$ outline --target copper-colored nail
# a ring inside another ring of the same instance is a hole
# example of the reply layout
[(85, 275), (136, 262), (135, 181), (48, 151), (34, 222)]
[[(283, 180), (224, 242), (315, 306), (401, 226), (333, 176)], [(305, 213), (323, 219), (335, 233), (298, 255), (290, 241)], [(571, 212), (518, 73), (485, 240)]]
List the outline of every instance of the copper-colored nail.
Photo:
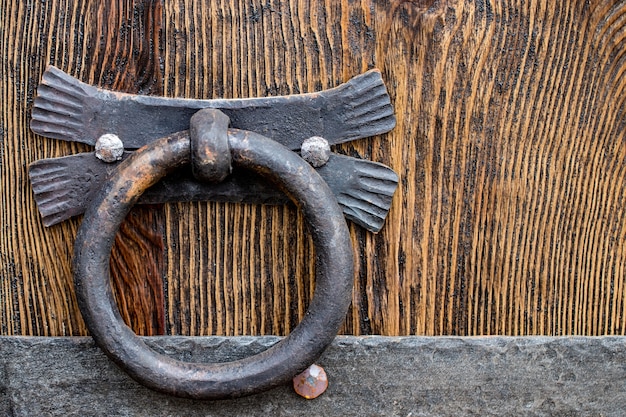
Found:
[(313, 364), (303, 372), (295, 377), (293, 380), (294, 391), (301, 396), (307, 399), (312, 399), (316, 398), (326, 391), (328, 384), (327, 375), (323, 368), (317, 365)]

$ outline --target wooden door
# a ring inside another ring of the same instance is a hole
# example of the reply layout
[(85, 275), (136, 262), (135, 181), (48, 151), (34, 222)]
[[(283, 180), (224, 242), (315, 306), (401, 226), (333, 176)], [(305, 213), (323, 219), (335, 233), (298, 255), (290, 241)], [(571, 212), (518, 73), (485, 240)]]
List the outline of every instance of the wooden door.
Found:
[[(334, 86), (370, 68), (380, 68), (395, 108), (398, 126), (388, 134), (336, 147), (336, 151), (388, 164), (401, 179), (384, 229), (377, 235), (351, 224), (356, 269), (353, 302), (343, 330), (344, 334), (423, 335), (517, 335), (624, 334), (626, 284), (626, 133), (626, 37), (626, 2), (610, 0), (577, 1), (465, 0), (314, 0), (182, 0), (174, 1), (0, 0), (1, 144), (0, 319), (2, 335), (87, 335), (76, 304), (69, 262), (79, 218), (45, 229), (37, 211), (27, 175), (27, 165), (35, 160), (86, 151), (88, 147), (36, 136), (29, 130), (30, 110), (44, 68), (50, 63), (86, 82), (117, 91), (173, 97), (248, 97), (310, 92)], [(176, 203), (134, 209), (120, 230), (111, 259), (112, 278), (122, 314), (137, 333), (198, 335), (285, 334), (301, 319), (313, 289), (314, 252), (301, 218), (294, 208), (212, 203)]]

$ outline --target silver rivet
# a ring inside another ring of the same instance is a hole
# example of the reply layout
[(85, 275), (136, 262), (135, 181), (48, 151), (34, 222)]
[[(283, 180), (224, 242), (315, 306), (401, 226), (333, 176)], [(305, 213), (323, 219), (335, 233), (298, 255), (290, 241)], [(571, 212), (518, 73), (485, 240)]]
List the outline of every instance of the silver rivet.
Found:
[(301, 150), (301, 157), (311, 165), (316, 168), (325, 165), (328, 161), (330, 157), (330, 146), (327, 140), (318, 136), (314, 136), (307, 139), (302, 143)]
[(97, 139), (95, 146), (95, 154), (97, 158), (105, 162), (110, 163), (118, 161), (122, 159), (124, 148), (123, 143), (117, 135), (109, 133), (101, 136)]

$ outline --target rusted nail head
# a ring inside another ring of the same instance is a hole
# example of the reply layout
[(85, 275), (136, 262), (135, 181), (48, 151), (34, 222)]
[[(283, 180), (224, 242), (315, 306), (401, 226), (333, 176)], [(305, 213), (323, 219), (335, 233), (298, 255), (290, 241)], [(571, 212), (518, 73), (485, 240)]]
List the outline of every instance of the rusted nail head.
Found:
[(313, 364), (303, 372), (295, 377), (294, 377), (293, 382), (294, 390), (298, 394), (306, 399), (313, 399), (318, 397), (326, 391), (328, 384), (327, 374), (322, 367), (315, 364)]

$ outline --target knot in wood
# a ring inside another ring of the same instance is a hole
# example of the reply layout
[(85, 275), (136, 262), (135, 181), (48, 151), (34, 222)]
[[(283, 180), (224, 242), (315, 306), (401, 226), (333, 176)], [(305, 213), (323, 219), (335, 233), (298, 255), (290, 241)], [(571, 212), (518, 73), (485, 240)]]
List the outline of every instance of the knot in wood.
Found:
[(218, 109), (202, 109), (192, 116), (190, 122), (190, 156), (193, 175), (198, 180), (215, 183), (223, 181), (232, 171), (231, 154), (228, 139), (228, 128), (230, 121), (229, 117)]

